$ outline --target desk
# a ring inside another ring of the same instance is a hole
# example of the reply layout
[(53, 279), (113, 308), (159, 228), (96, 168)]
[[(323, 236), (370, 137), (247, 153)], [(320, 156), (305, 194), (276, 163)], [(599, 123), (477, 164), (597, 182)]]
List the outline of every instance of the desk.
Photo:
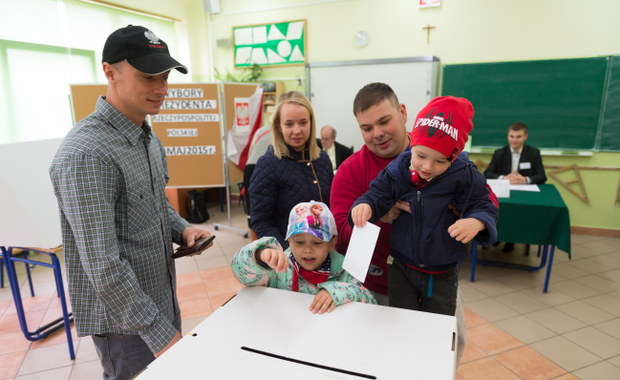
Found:
[[(547, 292), (554, 254), (555, 246), (567, 253), (571, 258), (570, 227), (569, 210), (554, 185), (550, 184), (538, 185), (540, 192), (520, 191), (510, 191), (510, 198), (499, 198), (500, 206), (499, 217), (497, 225), (498, 235), (498, 241), (540, 245), (542, 249), (541, 264), (536, 267), (519, 267), (519, 269), (532, 270), (537, 270), (547, 266), (547, 272), (543, 291)], [(471, 281), (475, 280), (475, 262), (491, 265), (508, 266), (503, 264), (476, 259), (477, 251), (476, 244), (472, 244), (472, 254)]]
[(208, 377), (237, 380), (246, 378), (261, 379), (358, 379), (370, 378), (323, 369), (276, 358), (241, 349), (242, 346), (300, 360), (372, 376), (384, 380), (409, 378), (414, 379), (454, 379), (456, 364), (456, 318), (450, 316), (358, 303), (352, 303), (339, 306), (331, 313), (320, 315), (311, 313), (308, 308), (314, 296), (284, 290), (261, 287), (248, 287), (243, 289), (231, 300), (208, 317), (189, 334), (152, 363), (138, 376), (138, 380), (161, 379), (203, 379)]

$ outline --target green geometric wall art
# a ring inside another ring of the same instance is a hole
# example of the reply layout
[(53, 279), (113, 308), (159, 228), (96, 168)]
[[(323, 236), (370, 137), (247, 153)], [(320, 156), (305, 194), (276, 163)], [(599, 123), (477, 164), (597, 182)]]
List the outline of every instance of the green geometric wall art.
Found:
[(235, 67), (247, 67), (251, 66), (255, 63), (261, 66), (265, 66), (299, 64), (305, 64), (306, 60), (305, 37), (305, 20), (294, 20), (285, 22), (233, 27)]

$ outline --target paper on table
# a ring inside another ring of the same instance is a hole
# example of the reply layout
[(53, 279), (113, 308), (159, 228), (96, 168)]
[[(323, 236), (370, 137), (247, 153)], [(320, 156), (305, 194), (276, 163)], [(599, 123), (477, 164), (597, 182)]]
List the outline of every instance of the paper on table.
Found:
[(497, 179), (487, 179), (487, 183), (491, 188), (498, 198), (510, 198), (510, 181), (502, 179), (503, 180)]
[(539, 187), (535, 184), (524, 184), (520, 185), (510, 185), (510, 189), (512, 190), (525, 191), (536, 192), (540, 192), (540, 191)]
[(343, 264), (343, 268), (360, 281), (364, 282), (367, 274), (378, 236), (381, 228), (369, 222), (368, 221), (364, 227), (354, 227), (352, 233)]

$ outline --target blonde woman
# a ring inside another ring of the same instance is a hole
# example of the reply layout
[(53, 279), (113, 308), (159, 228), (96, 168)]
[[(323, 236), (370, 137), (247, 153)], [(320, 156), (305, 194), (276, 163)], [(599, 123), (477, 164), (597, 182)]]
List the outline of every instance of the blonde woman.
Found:
[(252, 199), (250, 213), (250, 226), (259, 238), (265, 236), (275, 237), (284, 249), (289, 245), (285, 239), (289, 211), (299, 202), (320, 201), (329, 205), (329, 196), (333, 173), (331, 163), (326, 152), (321, 151), (316, 142), (316, 129), (313, 109), (308, 99), (301, 92), (291, 91), (279, 95), (272, 121), (272, 146), (258, 160), (250, 181), (249, 192)]

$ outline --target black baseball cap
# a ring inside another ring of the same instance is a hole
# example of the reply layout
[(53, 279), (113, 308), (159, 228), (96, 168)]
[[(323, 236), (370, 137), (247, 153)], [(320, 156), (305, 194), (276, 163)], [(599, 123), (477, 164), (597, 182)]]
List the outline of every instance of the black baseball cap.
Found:
[(170, 56), (167, 44), (156, 36), (153, 32), (146, 28), (141, 26), (128, 25), (113, 32), (107, 39), (103, 48), (102, 61), (112, 64), (121, 61), (125, 60), (135, 68), (141, 72), (152, 75), (158, 75), (171, 70), (176, 69), (185, 75), (189, 72), (186, 67)]

